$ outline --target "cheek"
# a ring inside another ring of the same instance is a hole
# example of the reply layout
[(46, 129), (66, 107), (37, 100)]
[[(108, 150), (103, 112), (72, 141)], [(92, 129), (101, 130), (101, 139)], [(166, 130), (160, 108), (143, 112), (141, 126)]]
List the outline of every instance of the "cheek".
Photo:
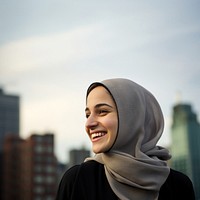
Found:
[(111, 132), (111, 134), (115, 137), (117, 133), (118, 125), (118, 121), (116, 120), (111, 120), (107, 121), (107, 127)]
[(109, 137), (107, 141), (108, 143), (107, 149), (108, 148), (107, 150), (111, 148), (113, 146), (117, 136), (118, 126), (118, 121), (116, 120), (110, 120), (108, 124), (107, 123), (108, 127), (107, 125), (109, 132)]

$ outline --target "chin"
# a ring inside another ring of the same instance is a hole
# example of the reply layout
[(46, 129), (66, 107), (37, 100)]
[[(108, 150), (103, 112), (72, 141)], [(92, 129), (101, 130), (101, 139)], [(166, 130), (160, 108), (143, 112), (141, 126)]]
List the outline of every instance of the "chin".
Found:
[(95, 154), (102, 153), (103, 152), (101, 148), (99, 148), (93, 147), (92, 149)]
[(103, 153), (109, 150), (106, 148), (97, 148), (93, 147), (92, 149), (95, 154)]
[(95, 149), (93, 149), (93, 152), (96, 154), (101, 153), (103, 152)]

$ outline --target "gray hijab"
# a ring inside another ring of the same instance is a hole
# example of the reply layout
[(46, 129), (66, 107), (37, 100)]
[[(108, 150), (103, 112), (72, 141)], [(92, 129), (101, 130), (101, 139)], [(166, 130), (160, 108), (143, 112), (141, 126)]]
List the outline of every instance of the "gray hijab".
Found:
[(97, 83), (91, 84), (87, 92), (87, 96), (93, 88), (99, 85), (103, 86), (108, 90), (115, 101), (118, 113), (118, 130), (117, 137), (113, 145), (109, 151), (95, 155), (94, 157), (86, 159), (86, 161), (90, 160), (94, 160), (100, 163), (104, 164), (106, 176), (112, 189), (119, 199), (124, 200), (154, 200), (158, 199), (159, 192), (160, 188), (168, 177), (170, 170), (165, 161), (171, 158), (170, 157), (168, 150), (156, 145), (163, 132), (164, 121), (161, 109), (155, 97), (147, 90), (133, 81), (126, 79), (116, 78), (118, 79), (110, 79)]

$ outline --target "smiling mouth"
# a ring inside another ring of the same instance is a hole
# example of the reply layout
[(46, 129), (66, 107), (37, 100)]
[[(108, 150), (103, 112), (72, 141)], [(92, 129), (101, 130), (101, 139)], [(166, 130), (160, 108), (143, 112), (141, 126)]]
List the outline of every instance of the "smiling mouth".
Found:
[(101, 137), (107, 134), (104, 132), (98, 132), (100, 133), (95, 133), (91, 134), (91, 139), (96, 139)]

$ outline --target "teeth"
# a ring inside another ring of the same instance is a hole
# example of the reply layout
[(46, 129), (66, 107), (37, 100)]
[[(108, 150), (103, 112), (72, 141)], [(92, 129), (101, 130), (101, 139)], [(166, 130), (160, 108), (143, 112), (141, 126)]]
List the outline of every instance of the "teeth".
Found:
[(100, 137), (105, 135), (105, 133), (94, 133), (91, 135), (92, 139), (93, 139), (97, 137)]

